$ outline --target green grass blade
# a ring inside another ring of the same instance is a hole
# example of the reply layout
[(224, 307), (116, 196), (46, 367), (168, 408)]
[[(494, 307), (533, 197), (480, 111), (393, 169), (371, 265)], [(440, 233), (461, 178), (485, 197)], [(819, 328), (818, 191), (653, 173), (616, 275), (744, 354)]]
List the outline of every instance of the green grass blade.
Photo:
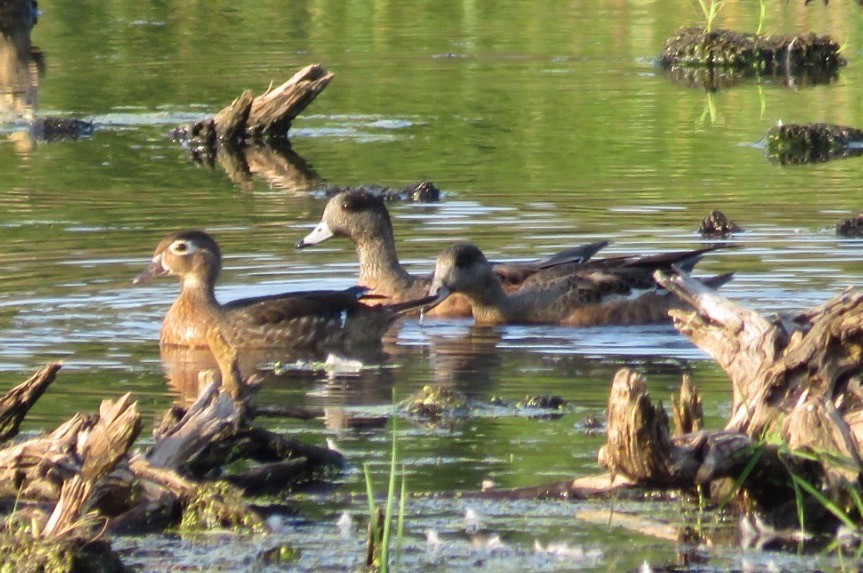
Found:
[(740, 489), (742, 484), (751, 473), (760, 459), (764, 450), (763, 446), (755, 446), (752, 452), (752, 455), (749, 461), (739, 476), (734, 481), (730, 490), (719, 503), (718, 509), (722, 510), (727, 505), (730, 500)]
[(406, 472), (404, 464), (401, 465), (401, 483), (399, 503), (396, 542), (396, 568), (397, 570), (400, 564), (402, 543), (403, 539), (405, 522), (406, 504)]
[(808, 482), (796, 474), (792, 474), (792, 481), (796, 484), (819, 502), (825, 508), (852, 530), (856, 530), (857, 526), (844, 510), (837, 506), (833, 501), (829, 499)]
[(390, 533), (392, 518), (393, 501), (395, 496), (395, 486), (397, 475), (397, 461), (398, 457), (397, 446), (397, 417), (392, 417), (392, 441), (389, 477), (386, 502), (385, 501), (384, 524), (383, 537), (381, 551), (381, 572), (386, 573), (388, 569)]

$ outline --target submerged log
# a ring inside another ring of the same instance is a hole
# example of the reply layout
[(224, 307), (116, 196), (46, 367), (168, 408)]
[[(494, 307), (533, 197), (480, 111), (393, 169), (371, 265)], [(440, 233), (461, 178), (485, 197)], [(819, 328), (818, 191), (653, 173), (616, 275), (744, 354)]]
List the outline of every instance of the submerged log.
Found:
[(765, 138), (768, 158), (782, 164), (798, 164), (815, 163), (863, 155), (863, 131), (852, 127), (819, 123), (812, 124), (791, 124), (774, 126), (768, 132)]
[[(377, 197), (386, 202), (404, 201), (417, 202), (436, 202), (440, 200), (441, 196), (441, 190), (431, 181), (424, 180), (416, 183), (410, 184), (400, 189), (377, 185), (361, 185), (358, 189), (369, 193)], [(340, 193), (354, 188), (338, 186), (329, 186), (324, 189), (323, 194), (326, 198), (330, 198)]]
[(115, 403), (107, 400), (102, 403), (98, 420), (88, 425), (83, 417), (73, 419), (74, 423), (64, 425), (61, 432), (53, 433), (57, 438), (71, 438), (62, 442), (70, 449), (65, 452), (67, 476), (62, 482), (59, 498), (50, 516), (43, 525), (35, 520), (26, 525), (7, 520), (0, 535), (0, 554), (5, 566), (17, 571), (97, 572), (122, 571), (126, 570), (106, 540), (96, 541), (92, 539), (103, 520), (84, 519), (84, 512), (91, 501), (91, 495), (97, 482), (109, 473), (125, 455), (140, 430), (140, 417), (135, 404), (128, 393)]
[[(257, 511), (242, 501), (243, 491), (224, 480), (214, 484), (211, 480), (220, 476), (251, 492), (283, 490), (342, 469), (345, 461), (339, 452), (307, 445), (250, 424), (257, 410), (250, 401), (256, 386), (241, 378), (235, 350), (224, 343), (218, 330), (208, 334), (220, 371), (188, 410), (177, 406), (156, 434), (156, 441), (146, 456), (128, 452), (141, 427), (137, 409), (128, 394), (115, 402), (103, 401), (98, 417), (78, 414), (52, 432), (0, 449), (0, 497), (23, 506), (57, 504), (52, 515), (33, 521), (33, 530), (44, 539), (64, 538), (97, 524), (113, 531), (136, 532), (154, 531), (179, 522), (195, 527), (213, 522), (222, 527), (259, 530), (266, 527)], [(12, 390), (0, 403), (13, 405), (7, 413), (23, 417), (21, 403), (32, 402), (35, 388), (44, 388), (60, 365), (51, 364), (24, 385)], [(226, 465), (239, 458), (245, 461), (246, 472), (229, 474)], [(97, 517), (95, 521), (83, 513), (91, 508)]]

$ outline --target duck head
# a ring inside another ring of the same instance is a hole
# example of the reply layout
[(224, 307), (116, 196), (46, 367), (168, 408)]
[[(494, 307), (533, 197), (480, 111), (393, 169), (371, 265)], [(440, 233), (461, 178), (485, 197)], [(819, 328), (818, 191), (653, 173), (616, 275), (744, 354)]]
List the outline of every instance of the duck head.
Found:
[(494, 275), (490, 264), (480, 249), (474, 245), (467, 243), (457, 243), (443, 250), (437, 257), (432, 282), (429, 288), (429, 294), (437, 297), (434, 304), (438, 304), (453, 292), (459, 292), (471, 296), (481, 296), (487, 289), (495, 287), (500, 288), (499, 282)]
[(303, 248), (320, 243), (334, 236), (346, 237), (355, 242), (360, 242), (366, 237), (371, 237), (385, 233), (392, 234), (392, 226), (390, 217), (382, 199), (366, 190), (356, 189), (341, 192), (330, 199), (325, 208), (321, 220), (316, 227), (297, 244), (296, 248)]
[(221, 253), (218, 245), (212, 237), (203, 231), (195, 230), (188, 230), (175, 233), (162, 240), (154, 251), (150, 266), (133, 280), (133, 284), (140, 284), (157, 277), (170, 276), (178, 276), (183, 283), (196, 282), (207, 285), (214, 285), (221, 266)]

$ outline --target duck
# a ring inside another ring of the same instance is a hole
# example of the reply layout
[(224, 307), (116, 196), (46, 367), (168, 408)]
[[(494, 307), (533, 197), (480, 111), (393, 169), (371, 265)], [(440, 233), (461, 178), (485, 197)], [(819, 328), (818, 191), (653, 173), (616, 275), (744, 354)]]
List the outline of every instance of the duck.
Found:
[[(454, 291), (469, 299), (475, 323), (483, 325), (510, 324), (549, 324), (581, 327), (615, 325), (619, 326), (671, 323), (668, 310), (688, 307), (679, 298), (659, 288), (653, 278), (654, 271), (680, 268), (689, 272), (705, 253), (722, 246), (716, 245), (700, 249), (641, 256), (623, 256), (589, 261), (576, 271), (561, 275), (552, 268), (549, 273), (539, 272), (534, 274), (530, 281), (511, 294), (506, 291), (482, 251), (471, 243), (456, 243), (442, 251), (437, 258), (429, 293), (444, 301)], [(732, 279), (732, 272), (703, 280), (711, 288), (717, 288)]]
[(133, 284), (141, 284), (158, 277), (173, 276), (180, 278), (181, 292), (163, 318), (159, 344), (186, 347), (207, 347), (207, 332), (216, 325), (229, 343), (239, 349), (277, 348), (290, 350), (324, 352), (346, 352), (378, 346), (387, 329), (402, 313), (431, 302), (431, 298), (388, 304), (366, 304), (364, 300), (376, 298), (365, 288), (356, 286), (343, 290), (302, 291), (240, 299), (222, 304), (216, 298), (214, 290), (222, 265), (221, 249), (213, 237), (201, 230), (182, 230), (174, 233), (163, 239), (155, 249), (149, 267), (133, 280)]
[[(369, 288), (371, 292), (392, 302), (402, 302), (423, 297), (431, 284), (431, 275), (419, 276), (410, 274), (399, 262), (391, 218), (382, 199), (364, 189), (349, 189), (329, 198), (319, 223), (296, 246), (300, 249), (319, 244), (334, 236), (347, 238), (354, 242), (359, 263), (358, 283)], [(528, 262), (491, 263), (492, 270), (507, 291), (517, 290), (530, 277), (539, 271), (555, 267), (562, 274), (576, 269), (609, 244), (609, 241), (600, 241), (569, 249), (548, 257)], [(427, 315), (443, 317), (471, 317), (470, 303), (466, 297), (455, 294), (428, 311)]]

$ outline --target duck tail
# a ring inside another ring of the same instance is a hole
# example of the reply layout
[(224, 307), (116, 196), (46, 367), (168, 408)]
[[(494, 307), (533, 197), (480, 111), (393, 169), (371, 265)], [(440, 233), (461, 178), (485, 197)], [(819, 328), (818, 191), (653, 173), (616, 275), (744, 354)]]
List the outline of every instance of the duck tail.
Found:
[(610, 244), (609, 240), (602, 241), (591, 243), (568, 249), (538, 260), (532, 264), (539, 269), (544, 269), (566, 264), (584, 264), (589, 260), (598, 252)]
[(710, 277), (698, 279), (701, 283), (715, 290), (719, 288), (729, 282), (734, 276), (734, 272), (730, 272), (718, 275)]

